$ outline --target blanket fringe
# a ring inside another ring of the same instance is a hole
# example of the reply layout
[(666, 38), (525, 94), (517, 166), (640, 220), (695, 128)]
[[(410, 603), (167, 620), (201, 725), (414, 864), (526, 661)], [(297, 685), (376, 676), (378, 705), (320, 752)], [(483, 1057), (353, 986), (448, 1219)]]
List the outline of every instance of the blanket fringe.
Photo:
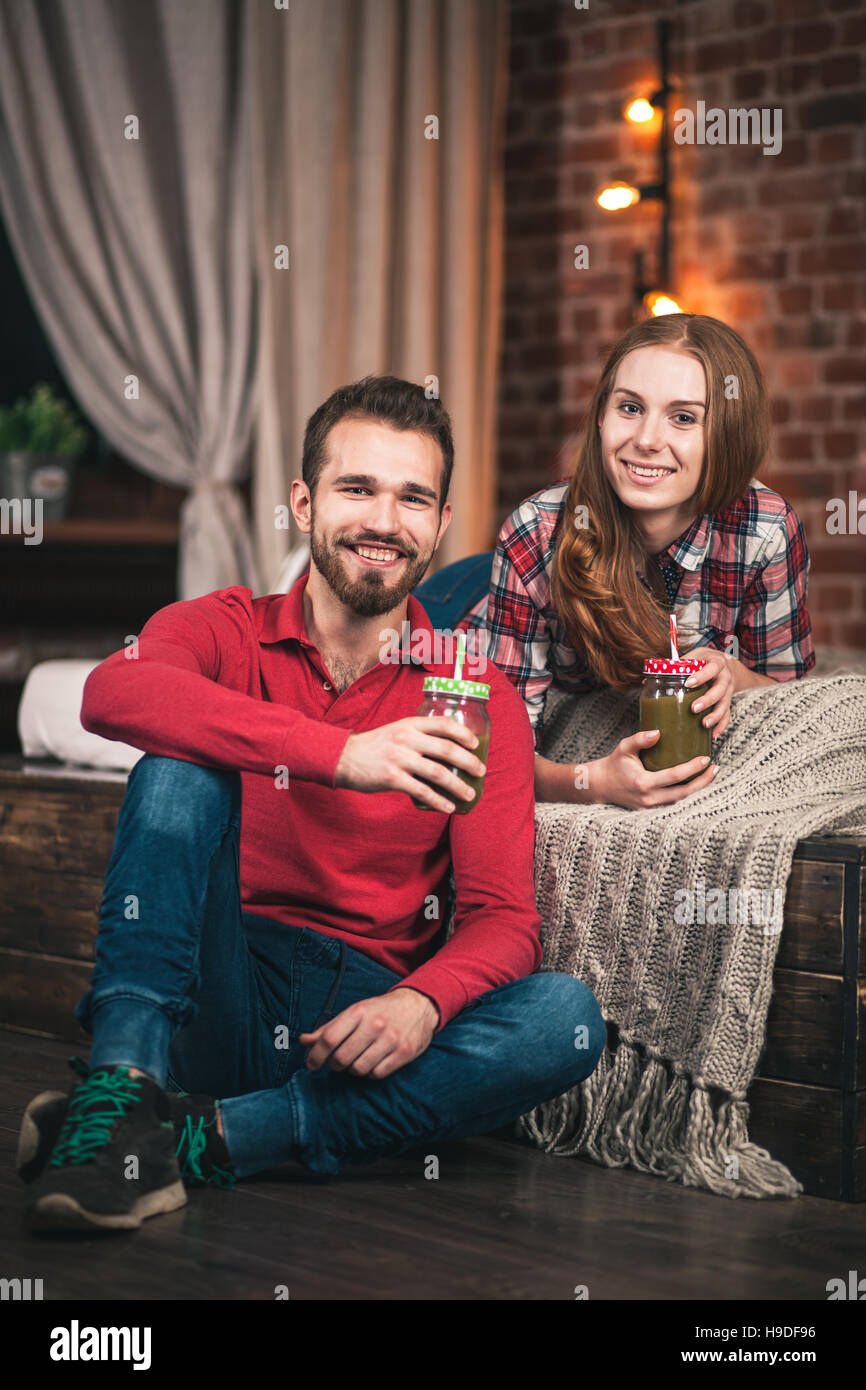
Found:
[(621, 1036), (614, 1055), (606, 1047), (593, 1074), (570, 1091), (535, 1108), (520, 1118), (519, 1128), (544, 1150), (561, 1156), (582, 1154), (608, 1167), (629, 1167), (725, 1197), (796, 1197), (804, 1189), (785, 1166), (748, 1139), (748, 1103), (731, 1095), (721, 1101), (715, 1114), (707, 1085), (694, 1081), (676, 1064), (671, 1077), (665, 1060), (651, 1048), (642, 1055), (633, 1041)]

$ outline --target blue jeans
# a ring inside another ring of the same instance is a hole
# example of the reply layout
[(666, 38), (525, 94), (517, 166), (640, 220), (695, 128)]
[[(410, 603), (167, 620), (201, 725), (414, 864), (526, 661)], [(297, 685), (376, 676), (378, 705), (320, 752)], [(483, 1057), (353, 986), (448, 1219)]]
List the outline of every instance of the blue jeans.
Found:
[(150, 1074), (164, 1087), (220, 1097), (226, 1142), (239, 1179), (293, 1159), (315, 1173), (336, 1175), (348, 1164), (363, 1164), (424, 1144), (489, 1132), (574, 1086), (594, 1070), (606, 1040), (606, 1024), (588, 986), (565, 973), (541, 972), (489, 990), (442, 1028), (422, 1054), (383, 1079), (305, 1067), (307, 1050), (297, 1039), (359, 1000), (383, 994), (400, 977), (339, 939), (242, 911), (239, 880), (240, 774), (147, 754), (133, 767), (120, 813), (114, 850), (106, 876), (92, 982), (74, 1013), (93, 1040), (90, 1066), (126, 1063)]

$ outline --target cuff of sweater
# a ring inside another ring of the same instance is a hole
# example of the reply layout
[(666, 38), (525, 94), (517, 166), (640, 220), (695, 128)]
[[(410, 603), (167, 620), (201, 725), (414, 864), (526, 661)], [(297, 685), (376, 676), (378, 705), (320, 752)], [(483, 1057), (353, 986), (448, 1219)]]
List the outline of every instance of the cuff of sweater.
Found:
[(290, 784), (293, 777), (301, 781), (308, 781), (334, 788), (336, 769), (346, 743), (353, 731), (320, 721), (315, 738), (300, 749), (297, 737), (293, 735), (286, 739), (280, 754), (280, 761), (288, 770)]

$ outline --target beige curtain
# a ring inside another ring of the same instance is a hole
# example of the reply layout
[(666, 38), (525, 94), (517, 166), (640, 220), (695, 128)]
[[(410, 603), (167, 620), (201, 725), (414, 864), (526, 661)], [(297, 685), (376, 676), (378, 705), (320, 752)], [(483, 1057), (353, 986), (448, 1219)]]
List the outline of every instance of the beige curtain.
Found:
[[(278, 10), (271, 0), (255, 0), (250, 4), (256, 247), (260, 274), (262, 355), (254, 477), (254, 519), (260, 571), (266, 589), (272, 586), (298, 535), (275, 526), (275, 509), (288, 502), (291, 479), (299, 476), (304, 425), (310, 414), (337, 387), (371, 372), (389, 372), (423, 384), (434, 377), (455, 429), (455, 465), (450, 496), (455, 516), (437, 556), (437, 565), (489, 546), (494, 516), (494, 387), (499, 339), (502, 247), (502, 160), (507, 44), (505, 0), (297, 0)], [(288, 248), (289, 268), (276, 268), (279, 246)]]
[(0, 203), (25, 283), (68, 381), (83, 409), (115, 447), (146, 473), (191, 490), (182, 508), (179, 596), (187, 599), (237, 582), (259, 587), (245, 510), (234, 484), (248, 472), (258, 347), (249, 129), (250, 103), (246, 12), (237, 0), (146, 0), (0, 0)]

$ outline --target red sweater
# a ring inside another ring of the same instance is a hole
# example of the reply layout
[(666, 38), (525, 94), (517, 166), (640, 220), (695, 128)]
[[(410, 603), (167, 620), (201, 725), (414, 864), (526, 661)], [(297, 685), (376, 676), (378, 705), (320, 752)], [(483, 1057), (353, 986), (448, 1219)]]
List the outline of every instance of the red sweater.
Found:
[[(137, 660), (117, 651), (92, 672), (85, 685), (81, 721), (85, 729), (156, 754), (242, 772), (241, 895), (244, 911), (337, 937), (386, 966), (436, 1003), (440, 1016), (437, 1032), (475, 998), (496, 986), (533, 973), (541, 962), (540, 923), (534, 896), (534, 743), (523, 702), (506, 676), (488, 660), (483, 671), (467, 662), (463, 675), (490, 684), (491, 739), (483, 797), (467, 816), (418, 810), (403, 792), (362, 793), (333, 786), (336, 767), (348, 735), (417, 714), (425, 674), (453, 675), (444, 664), (379, 662), (339, 694), (304, 625), (302, 597), (308, 577), (305, 573), (287, 594), (253, 598), (250, 588), (237, 586), (162, 608), (143, 626)], [(453, 863), (457, 898), (454, 935), (434, 948), (447, 900), (449, 863)], [(410, 594), (407, 615), (412, 630), (434, 631), (421, 604)], [(289, 788), (277, 785), (279, 768), (288, 767)]]

